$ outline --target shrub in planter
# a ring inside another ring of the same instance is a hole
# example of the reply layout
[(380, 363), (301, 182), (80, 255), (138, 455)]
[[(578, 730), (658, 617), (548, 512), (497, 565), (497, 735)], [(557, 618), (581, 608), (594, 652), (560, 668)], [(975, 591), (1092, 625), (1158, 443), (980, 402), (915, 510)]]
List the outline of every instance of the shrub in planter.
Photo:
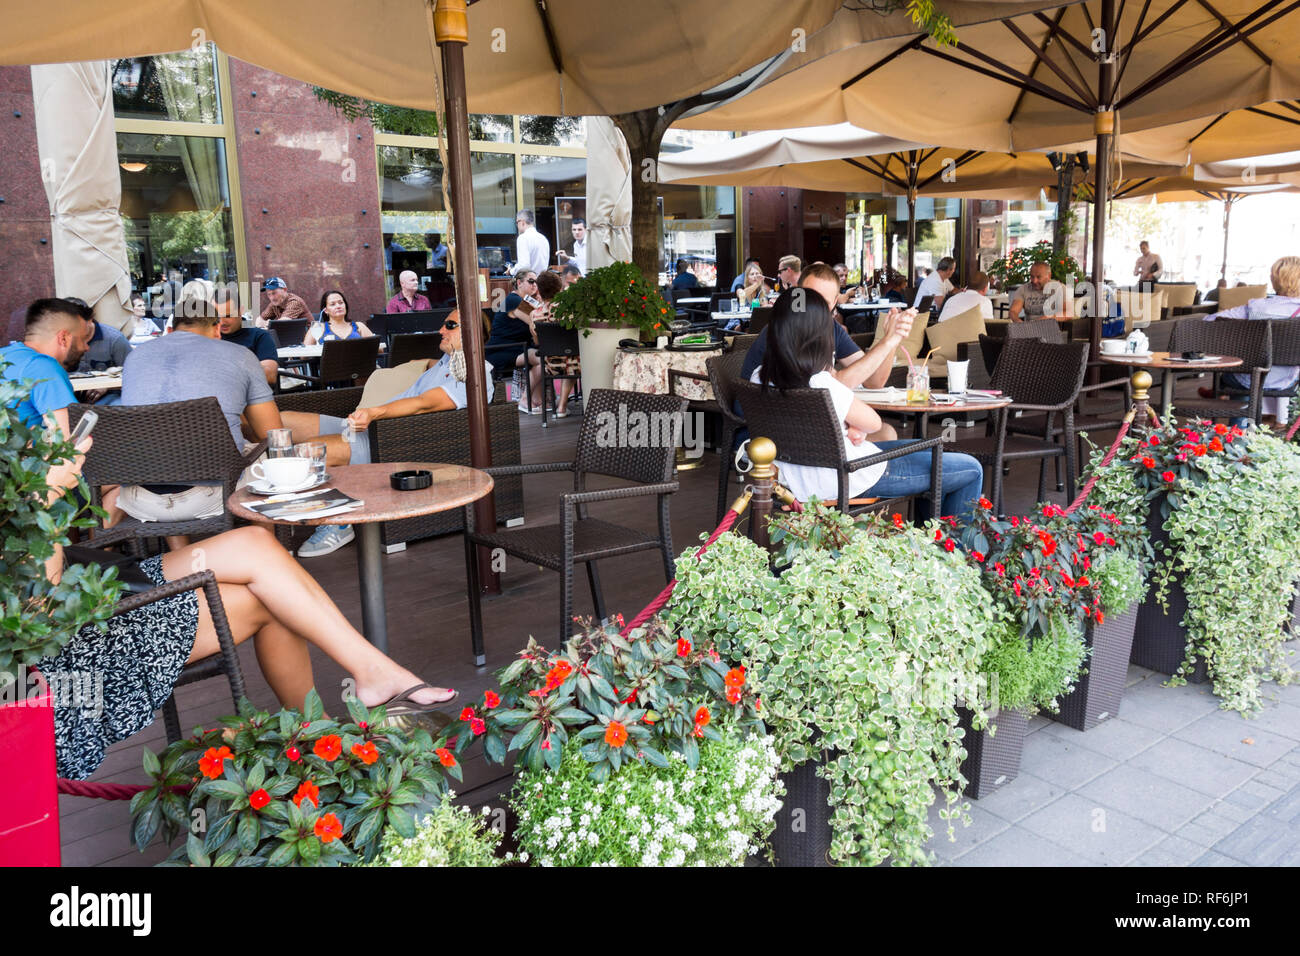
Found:
[(1052, 243), (1044, 239), (1032, 246), (1016, 248), (1009, 255), (992, 262), (986, 273), (996, 282), (999, 288), (1009, 292), (1028, 281), (1031, 267), (1038, 262), (1047, 263), (1051, 269), (1051, 278), (1058, 281), (1069, 281), (1083, 273), (1077, 262), (1069, 255), (1059, 256), (1054, 255)]
[(132, 799), (133, 839), (142, 851), (160, 830), (169, 844), (181, 831), (189, 834), (166, 863), (173, 865), (222, 866), (340, 865), (375, 859), (389, 827), (402, 839), (416, 836), (415, 810), (438, 800), (447, 787), (444, 773), (461, 780), (461, 768), (453, 755), (421, 728), (399, 731), (384, 727), (384, 708), (369, 710), (354, 699), (348, 702), (349, 720), (325, 719), (320, 698), (313, 689), (308, 695), (302, 712), (286, 708), (275, 714), (258, 711), (244, 699), (239, 715), (220, 719), (222, 726), (170, 745), (160, 758), (146, 749), (143, 764), (153, 784)]
[[(1172, 420), (1150, 433), (1130, 438), (1108, 468), (1092, 467), (1099, 477), (1094, 493), (1105, 507), (1134, 501), (1155, 531), (1157, 560), (1152, 573), (1153, 589), (1142, 616), (1177, 606), (1184, 597), (1187, 609), (1175, 623), (1184, 628), (1182, 661), (1170, 683), (1182, 683), (1202, 660), (1223, 707), (1250, 714), (1260, 706), (1260, 682), (1270, 679), (1285, 682), (1295, 679), (1283, 648), (1300, 566), (1294, 558), (1300, 546), (1300, 450), (1262, 432), (1199, 421), (1181, 426)], [(1134, 653), (1147, 637), (1140, 617)]]
[(828, 855), (834, 863), (928, 863), (926, 844), (933, 835), (926, 819), (937, 788), (945, 792), (943, 818), (956, 817), (962, 758), (956, 701), (978, 699), (982, 690), (979, 668), (993, 614), (987, 593), (978, 586), (978, 575), (960, 556), (934, 549), (926, 533), (875, 516), (855, 523), (812, 502), (805, 514), (779, 521), (775, 536), (790, 562), (779, 577), (771, 575), (766, 553), (744, 538), (724, 534), (698, 561), (685, 554), (678, 564), (678, 584), (668, 611), (671, 622), (717, 644), (722, 655), (742, 661), (761, 699), (763, 715), (786, 771), (810, 761), (820, 764), (816, 774), (828, 783), (831, 813)]
[(402, 836), (395, 827), (385, 829), (379, 853), (368, 865), (387, 867), (495, 867), (504, 862), (495, 854), (502, 835), (484, 824), (484, 817), (476, 815), (466, 806), (456, 806), (449, 801), (455, 795), (448, 792), (445, 799), (425, 815), (417, 819), (414, 834), (408, 837)]

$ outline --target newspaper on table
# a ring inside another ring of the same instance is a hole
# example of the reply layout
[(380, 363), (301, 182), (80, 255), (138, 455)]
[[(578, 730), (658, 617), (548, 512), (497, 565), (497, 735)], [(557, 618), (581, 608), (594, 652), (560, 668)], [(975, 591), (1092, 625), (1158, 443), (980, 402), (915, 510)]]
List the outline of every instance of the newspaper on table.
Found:
[(332, 488), (324, 488), (293, 494), (274, 495), (263, 500), (245, 502), (244, 507), (267, 519), (277, 521), (297, 521), (321, 518), (353, 511), (363, 507), (364, 502)]

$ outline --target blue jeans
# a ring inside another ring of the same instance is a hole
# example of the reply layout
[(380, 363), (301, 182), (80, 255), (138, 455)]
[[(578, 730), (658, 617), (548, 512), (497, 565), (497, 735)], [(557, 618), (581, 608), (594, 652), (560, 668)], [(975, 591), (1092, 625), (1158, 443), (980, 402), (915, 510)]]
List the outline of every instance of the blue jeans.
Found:
[[(979, 461), (967, 454), (944, 452), (942, 456), (942, 516), (970, 514), (982, 491), (983, 471)], [(888, 461), (885, 474), (870, 488), (870, 495), (878, 497), (892, 497), (922, 493), (930, 489), (932, 452), (928, 448)], [(916, 501), (916, 516), (923, 521), (931, 516), (928, 498)], [(911, 443), (907, 440), (875, 442), (883, 452)]]

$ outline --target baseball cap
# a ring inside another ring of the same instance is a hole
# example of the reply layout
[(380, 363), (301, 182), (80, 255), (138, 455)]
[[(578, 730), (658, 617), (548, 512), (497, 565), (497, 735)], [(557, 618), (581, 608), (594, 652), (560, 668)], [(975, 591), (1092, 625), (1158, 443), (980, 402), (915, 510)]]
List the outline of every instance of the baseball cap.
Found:
[(287, 289), (287, 285), (283, 279), (279, 277), (271, 277), (265, 280), (263, 287), (263, 291), (268, 291), (278, 289)]

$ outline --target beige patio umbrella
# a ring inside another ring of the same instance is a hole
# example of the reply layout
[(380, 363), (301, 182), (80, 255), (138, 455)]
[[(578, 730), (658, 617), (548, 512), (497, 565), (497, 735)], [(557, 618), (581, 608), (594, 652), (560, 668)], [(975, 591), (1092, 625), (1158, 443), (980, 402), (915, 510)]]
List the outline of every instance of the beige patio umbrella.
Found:
[(588, 241), (587, 266), (592, 269), (619, 261), (627, 262), (632, 260), (631, 210), (632, 206), (632, 163), (623, 135), (608, 117), (590, 117), (587, 121), (587, 213)]
[[(1135, 155), (1187, 164), (1210, 164), (1250, 157), (1273, 157), (1278, 154), (1300, 150), (1300, 100), (1284, 100), (1228, 111), (1182, 123), (1123, 134), (1125, 150)], [(1279, 162), (1271, 159), (1267, 164), (1276, 168)]]
[(56, 295), (79, 297), (93, 306), (98, 320), (129, 335), (135, 320), (129, 308), (131, 284), (124, 233), (118, 211), (121, 197), (109, 65), (102, 61), (36, 66), (31, 69), (39, 157), (51, 218), (52, 253)]

